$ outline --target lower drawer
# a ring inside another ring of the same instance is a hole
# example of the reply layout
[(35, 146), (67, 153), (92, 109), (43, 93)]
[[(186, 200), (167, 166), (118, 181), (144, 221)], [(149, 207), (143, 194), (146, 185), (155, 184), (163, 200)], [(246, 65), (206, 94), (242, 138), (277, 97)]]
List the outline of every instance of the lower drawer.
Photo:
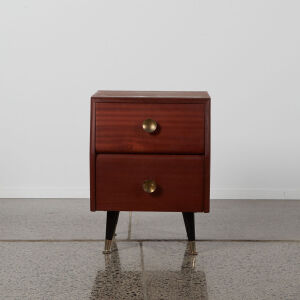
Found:
[[(200, 155), (150, 155), (118, 154), (98, 154), (96, 158), (96, 210), (142, 211), (160, 211), (199, 212), (203, 211), (204, 185), (204, 156)], [(143, 183), (148, 180), (152, 180), (156, 183), (149, 186), (156, 190), (152, 193), (144, 192), (150, 187)]]

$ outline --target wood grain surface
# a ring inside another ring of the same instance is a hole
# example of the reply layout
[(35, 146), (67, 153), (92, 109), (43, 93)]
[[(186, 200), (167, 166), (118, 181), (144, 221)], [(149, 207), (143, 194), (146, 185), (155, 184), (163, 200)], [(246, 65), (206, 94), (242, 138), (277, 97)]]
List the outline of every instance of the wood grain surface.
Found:
[[(204, 208), (204, 155), (145, 155), (141, 154), (137, 155), (133, 154), (98, 154), (96, 157), (96, 210), (141, 211), (166, 211), (189, 212), (201, 212)], [(144, 192), (142, 186), (143, 182), (148, 179), (154, 180), (158, 186), (156, 191), (151, 194)]]
[(95, 138), (95, 123), (96, 125), (95, 116), (95, 102), (91, 101), (90, 122), (90, 209), (91, 211), (95, 211), (95, 192), (96, 188), (95, 183), (95, 171), (96, 163)]
[[(95, 148), (97, 153), (162, 153), (199, 154), (204, 153), (205, 148), (204, 144), (205, 132), (204, 134), (205, 122), (205, 104), (178, 104), (134, 103), (95, 103), (96, 115), (96, 135)], [(152, 134), (145, 132), (142, 128), (143, 121), (149, 118), (155, 120), (158, 124), (158, 130)]]
[(204, 165), (204, 212), (207, 213), (210, 211), (210, 180), (211, 158), (211, 102), (209, 98), (205, 106), (205, 144)]
[[(125, 210), (134, 211), (138, 210), (157, 211), (209, 212), (210, 196), (210, 112), (210, 98), (207, 92), (160, 92), (126, 91), (99, 91), (91, 97), (90, 157), (90, 203), (91, 211), (102, 210)], [(149, 134), (142, 130), (142, 122), (147, 118), (151, 118), (157, 121), (159, 128), (155, 134)], [(142, 182), (147, 179), (155, 179), (160, 187), (152, 194), (145, 193), (142, 188)]]

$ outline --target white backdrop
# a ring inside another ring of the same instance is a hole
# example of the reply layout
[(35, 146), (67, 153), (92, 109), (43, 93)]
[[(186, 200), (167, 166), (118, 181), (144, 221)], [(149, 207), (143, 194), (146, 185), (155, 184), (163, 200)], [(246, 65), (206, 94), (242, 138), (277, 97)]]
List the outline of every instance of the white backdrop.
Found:
[(90, 96), (98, 89), (169, 90), (208, 90), (212, 98), (212, 198), (278, 198), (295, 199), (300, 197), (300, 36), (299, 1), (258, 0), (252, 1), (197, 1), (151, 0), (147, 1), (53, 0), (49, 1), (29, 0), (18, 1), (1, 0), (0, 7), (0, 197), (88, 197), (89, 185), (88, 165)]

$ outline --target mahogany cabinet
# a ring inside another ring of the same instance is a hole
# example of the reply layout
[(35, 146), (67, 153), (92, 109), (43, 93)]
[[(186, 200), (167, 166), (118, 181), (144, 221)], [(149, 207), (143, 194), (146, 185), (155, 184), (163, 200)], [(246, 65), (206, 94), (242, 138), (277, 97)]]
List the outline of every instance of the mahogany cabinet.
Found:
[(106, 236), (104, 253), (110, 253), (112, 240), (115, 232), (120, 211), (166, 211), (182, 213), (192, 254), (196, 254), (194, 216), (195, 212), (209, 212), (210, 192), (210, 98), (207, 92), (155, 92), (121, 91), (99, 91), (91, 97), (90, 152), (90, 203), (91, 211), (107, 211)]

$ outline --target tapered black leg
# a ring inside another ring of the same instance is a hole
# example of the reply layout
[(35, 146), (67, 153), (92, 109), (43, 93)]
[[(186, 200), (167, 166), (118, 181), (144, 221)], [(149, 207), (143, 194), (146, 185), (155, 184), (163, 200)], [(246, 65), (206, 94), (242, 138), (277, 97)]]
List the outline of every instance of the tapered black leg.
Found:
[(188, 240), (190, 241), (194, 241), (195, 239), (195, 228), (194, 217), (194, 213), (192, 212), (183, 212), (183, 217), (187, 234)]
[(106, 228), (105, 247), (103, 253), (106, 254), (111, 253), (112, 241), (113, 237), (115, 233), (116, 228), (119, 216), (119, 211), (107, 211)]
[(189, 243), (190, 251), (191, 254), (197, 254), (195, 246), (195, 228), (194, 213), (192, 212), (183, 212), (183, 217), (186, 230)]

